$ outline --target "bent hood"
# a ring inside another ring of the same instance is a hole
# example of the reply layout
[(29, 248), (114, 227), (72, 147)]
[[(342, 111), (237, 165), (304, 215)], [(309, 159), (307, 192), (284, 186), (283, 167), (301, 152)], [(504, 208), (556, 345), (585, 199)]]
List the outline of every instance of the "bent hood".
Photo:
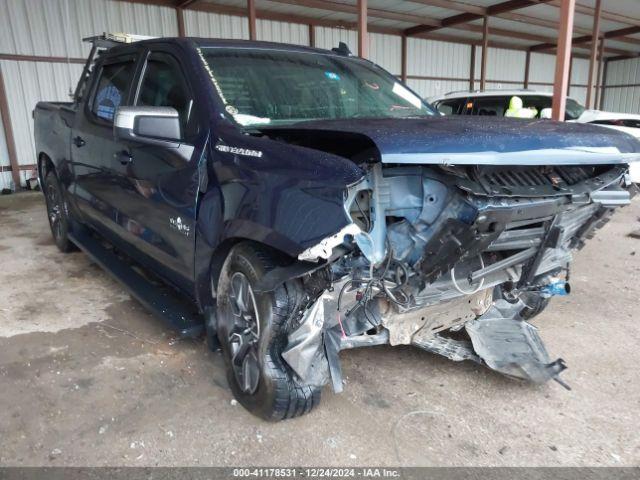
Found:
[(557, 164), (603, 164), (626, 163), (640, 160), (640, 141), (627, 134), (599, 126), (543, 120), (528, 120), (504, 118), (450, 116), (406, 119), (353, 119), (303, 122), (287, 128), (287, 130), (308, 131), (334, 132), (338, 135), (348, 133), (367, 136), (378, 149), (382, 163), (411, 164), (475, 165), (480, 164), (544, 165)]

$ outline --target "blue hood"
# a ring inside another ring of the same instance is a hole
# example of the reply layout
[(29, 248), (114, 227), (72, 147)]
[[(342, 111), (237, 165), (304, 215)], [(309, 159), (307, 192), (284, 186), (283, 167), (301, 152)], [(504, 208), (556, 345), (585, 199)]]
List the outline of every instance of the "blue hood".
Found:
[(608, 128), (593, 125), (542, 120), (529, 120), (489, 117), (452, 116), (404, 119), (357, 119), (314, 121), (300, 123), (287, 128), (302, 131), (346, 132), (367, 136), (378, 149), (382, 163), (468, 165), (487, 164), (537, 165), (564, 164), (603, 164), (626, 163), (640, 160), (640, 141), (625, 133)]

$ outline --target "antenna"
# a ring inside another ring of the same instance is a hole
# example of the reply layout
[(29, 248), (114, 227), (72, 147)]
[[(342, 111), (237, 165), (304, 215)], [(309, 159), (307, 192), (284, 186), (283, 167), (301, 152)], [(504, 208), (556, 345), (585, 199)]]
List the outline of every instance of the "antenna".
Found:
[(340, 41), (338, 47), (336, 48), (337, 47), (332, 48), (332, 51), (345, 56), (349, 56), (353, 55), (346, 43)]

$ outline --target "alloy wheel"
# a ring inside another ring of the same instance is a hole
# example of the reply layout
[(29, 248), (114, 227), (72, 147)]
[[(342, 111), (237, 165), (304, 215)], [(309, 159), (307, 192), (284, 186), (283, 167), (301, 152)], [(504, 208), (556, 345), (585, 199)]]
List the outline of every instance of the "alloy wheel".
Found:
[(62, 208), (60, 196), (54, 185), (49, 185), (47, 191), (47, 211), (50, 225), (53, 233), (56, 239), (60, 239), (63, 235), (62, 214)]
[(228, 344), (230, 348), (233, 370), (238, 384), (242, 391), (248, 394), (252, 394), (257, 390), (260, 374), (258, 343), (260, 332), (260, 325), (255, 297), (248, 279), (242, 272), (236, 272), (231, 276), (228, 297), (232, 323), (228, 335)]

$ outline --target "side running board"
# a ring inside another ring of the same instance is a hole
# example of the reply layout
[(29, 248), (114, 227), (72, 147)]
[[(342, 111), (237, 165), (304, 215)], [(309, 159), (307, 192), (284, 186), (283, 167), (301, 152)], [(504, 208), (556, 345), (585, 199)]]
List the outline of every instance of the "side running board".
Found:
[(168, 288), (160, 287), (151, 282), (114, 253), (89, 234), (81, 230), (68, 234), (72, 241), (96, 263), (127, 289), (131, 295), (135, 298), (157, 317), (164, 321), (170, 327), (175, 330), (184, 338), (193, 338), (204, 334), (204, 320), (187, 301), (183, 301), (177, 293), (173, 294)]

